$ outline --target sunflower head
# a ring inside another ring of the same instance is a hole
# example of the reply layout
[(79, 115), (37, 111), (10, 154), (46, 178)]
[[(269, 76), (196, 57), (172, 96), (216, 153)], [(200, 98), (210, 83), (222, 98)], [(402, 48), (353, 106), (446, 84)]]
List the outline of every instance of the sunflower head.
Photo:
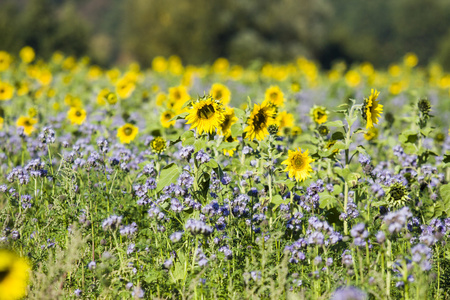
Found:
[(22, 127), (24, 128), (24, 132), (26, 135), (30, 135), (35, 129), (34, 124), (38, 123), (37, 122), (37, 119), (32, 118), (24, 116), (20, 116), (16, 123), (17, 127)]
[(302, 131), (301, 127), (297, 126), (295, 126), (292, 128), (291, 135), (296, 136), (300, 135), (302, 132)]
[(421, 112), (424, 114), (428, 115), (430, 113), (431, 109), (431, 104), (429, 100), (427, 99), (420, 99), (417, 104), (420, 111)]
[(367, 123), (366, 128), (367, 129), (374, 127), (374, 124), (378, 124), (378, 119), (383, 111), (383, 105), (379, 104), (377, 100), (379, 94), (376, 90), (372, 89), (369, 98), (365, 98), (364, 103), (362, 110), (362, 115), (366, 122)]
[(265, 94), (265, 98), (264, 101), (268, 102), (272, 105), (278, 107), (283, 105), (284, 103), (284, 95), (280, 88), (277, 86), (271, 86), (266, 90)]
[(220, 130), (221, 134), (226, 136), (227, 135), (230, 133), (231, 126), (239, 120), (237, 119), (239, 118), (235, 117), (234, 109), (229, 107), (225, 107), (223, 115), (224, 115), (224, 119), (222, 123), (220, 125)]
[(282, 162), (282, 164), (287, 165), (284, 171), (289, 172), (289, 178), (295, 178), (296, 181), (301, 182), (311, 176), (312, 168), (310, 163), (314, 161), (308, 154), (308, 150), (303, 151), (299, 148), (295, 151), (288, 150), (288, 159)]
[(174, 112), (170, 110), (165, 110), (161, 115), (160, 120), (161, 124), (164, 128), (168, 128), (175, 125), (176, 121), (175, 120), (171, 121), (170, 120), (175, 117), (175, 113)]
[[(224, 156), (225, 155), (231, 157), (232, 157), (234, 153), (236, 150), (236, 148), (232, 148), (234, 149), (223, 149)], [(237, 139), (232, 137), (231, 133), (224, 138), (224, 141), (231, 143), (237, 141)]]
[(319, 125), (318, 131), (321, 136), (327, 136), (329, 133), (330, 132), (327, 126), (323, 125), (321, 125), (320, 127)]
[(369, 141), (373, 140), (377, 138), (379, 134), (379, 130), (377, 128), (373, 127), (369, 129), (368, 129), (366, 133), (364, 134), (364, 138)]
[(85, 110), (79, 107), (71, 107), (68, 112), (67, 115), (67, 117), (73, 125), (74, 124), (81, 125), (85, 120), (87, 115)]
[(408, 195), (408, 192), (406, 188), (403, 184), (399, 182), (395, 182), (388, 188), (387, 195), (387, 200), (390, 207), (397, 207), (397, 208), (405, 206), (406, 204), (410, 199)]
[(310, 111), (310, 115), (312, 119), (315, 123), (320, 125), (321, 124), (326, 122), (327, 121), (329, 112), (327, 111), (325, 107), (321, 106), (316, 106), (316, 105), (312, 107)]
[(187, 124), (191, 124), (190, 129), (196, 129), (198, 134), (202, 134), (203, 132), (212, 133), (216, 131), (221, 125), (225, 119), (222, 105), (221, 105), (220, 101), (215, 100), (209, 96), (198, 99), (195, 103), (193, 103), (191, 108), (188, 111), (188, 115), (184, 118), (187, 120)]
[(0, 100), (4, 101), (9, 100), (13, 97), (15, 89), (13, 88), (15, 87), (10, 84), (5, 82), (1, 82), (0, 80)]
[(133, 124), (127, 123), (118, 129), (117, 133), (117, 137), (119, 138), (121, 143), (125, 144), (129, 144), (130, 142), (134, 140), (137, 135), (139, 131), (138, 127), (134, 126)]
[(167, 141), (162, 137), (157, 137), (153, 139), (150, 144), (153, 152), (160, 154), (166, 150), (167, 145)]
[(230, 102), (231, 94), (230, 90), (224, 85), (219, 83), (214, 83), (211, 88), (210, 93), (211, 96), (216, 100), (220, 100), (223, 105), (227, 105)]
[(0, 130), (4, 129), (3, 128), (4, 120), (1, 116), (0, 118)]
[(245, 128), (244, 132), (246, 132), (246, 139), (252, 140), (255, 138), (260, 141), (264, 139), (269, 133), (268, 130), (268, 126), (274, 123), (274, 118), (273, 118), (275, 114), (274, 109), (268, 102), (264, 102), (260, 105), (254, 104), (253, 110), (247, 122), (248, 126)]
[(26, 291), (31, 268), (29, 264), (26, 259), (20, 257), (13, 252), (5, 249), (0, 249), (0, 299), (22, 299), (26, 295)]

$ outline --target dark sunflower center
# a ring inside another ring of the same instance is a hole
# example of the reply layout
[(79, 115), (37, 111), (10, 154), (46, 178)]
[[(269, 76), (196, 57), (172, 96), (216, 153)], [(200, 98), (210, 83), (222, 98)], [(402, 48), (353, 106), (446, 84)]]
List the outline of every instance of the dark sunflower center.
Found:
[(222, 129), (222, 131), (225, 131), (230, 127), (231, 117), (230, 115), (225, 115), (225, 118), (221, 125)]
[(222, 95), (222, 91), (221, 90), (217, 90), (219, 91), (216, 91), (215, 99), (221, 99), (223, 94)]
[(211, 104), (207, 104), (198, 110), (197, 115), (199, 118), (204, 119), (209, 119), (214, 115), (215, 111), (214, 106)]
[(165, 115), (165, 119), (170, 120), (172, 116), (170, 113), (166, 113)]
[(393, 189), (391, 189), (390, 194), (393, 199), (397, 201), (402, 199), (405, 194), (404, 193), (403, 188), (399, 187), (393, 187)]
[(80, 117), (82, 115), (80, 111), (76, 111), (75, 116)]
[(1, 94), (5, 93), (5, 89), (1, 88), (0, 90), (0, 94)]
[(279, 95), (275, 92), (272, 92), (270, 95), (271, 100), (276, 100), (278, 96)]
[(9, 275), (10, 271), (10, 269), (5, 269), (7, 270), (1, 270), (0, 273), (0, 283)]
[(324, 113), (320, 111), (317, 111), (316, 113), (317, 119), (321, 119), (324, 115)]
[(265, 127), (267, 122), (268, 117), (265, 111), (265, 110), (262, 109), (255, 115), (254, 120), (254, 125), (255, 129), (259, 130)]
[(24, 123), (25, 127), (30, 126), (32, 125), (29, 120), (26, 120)]
[(230, 143), (234, 141), (232, 136), (231, 135), (227, 137), (226, 140), (226, 141)]
[(126, 136), (130, 136), (132, 134), (133, 130), (132, 128), (128, 127), (124, 129), (124, 133)]
[(297, 155), (293, 157), (292, 164), (296, 169), (301, 169), (303, 167), (304, 163), (304, 161), (302, 157), (298, 155)]
[(179, 91), (176, 91), (174, 94), (174, 98), (176, 99), (180, 99), (181, 97), (181, 95)]

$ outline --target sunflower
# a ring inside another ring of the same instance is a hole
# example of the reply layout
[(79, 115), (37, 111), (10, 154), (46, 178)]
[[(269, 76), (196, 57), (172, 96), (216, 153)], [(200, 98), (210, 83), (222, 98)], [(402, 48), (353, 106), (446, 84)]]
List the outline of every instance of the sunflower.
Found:
[[(232, 148), (234, 149), (223, 149), (223, 154), (227, 156), (232, 157), (234, 153), (236, 150), (236, 148)], [(226, 142), (231, 143), (237, 141), (237, 139), (232, 137), (231, 133), (224, 138), (225, 143)]]
[(239, 120), (237, 119), (239, 118), (235, 117), (234, 109), (229, 107), (226, 107), (224, 113), (224, 119), (222, 123), (220, 124), (220, 128), (219, 128), (222, 135), (226, 136), (227, 135), (230, 133), (231, 126)]
[(164, 57), (160, 56), (156, 56), (152, 61), (152, 69), (157, 72), (160, 73), (162, 73), (166, 71), (168, 66), (168, 62), (167, 61)]
[(329, 112), (327, 111), (325, 107), (321, 106), (318, 106), (314, 105), (311, 109), (310, 111), (310, 115), (313, 121), (319, 125), (326, 122), (327, 121)]
[(283, 106), (284, 100), (284, 95), (283, 93), (278, 86), (270, 86), (265, 92), (265, 100), (263, 101), (266, 101), (270, 103), (275, 106), (280, 107), (278, 106)]
[(106, 96), (110, 93), (109, 89), (105, 89), (107, 88), (103, 89), (102, 89), (97, 96), (97, 104), (101, 106), (107, 105), (106, 104)]
[(366, 128), (367, 129), (374, 127), (374, 124), (378, 124), (378, 117), (380, 117), (382, 112), (383, 112), (383, 105), (379, 104), (376, 100), (380, 93), (373, 89), (371, 91), (371, 95), (367, 98), (365, 99), (364, 104), (362, 111), (363, 118), (365, 119), (367, 123)]
[(175, 125), (176, 121), (175, 120), (171, 121), (170, 120), (175, 117), (175, 113), (174, 112), (170, 110), (165, 110), (161, 115), (160, 120), (161, 124), (164, 128), (168, 128)]
[(219, 83), (214, 83), (211, 88), (210, 93), (211, 96), (216, 100), (220, 100), (223, 105), (227, 105), (230, 102), (231, 94), (230, 90), (224, 85)]
[(276, 120), (276, 124), (277, 124), (279, 128), (279, 132), (282, 132), (283, 129), (292, 127), (294, 124), (294, 118), (293, 114), (289, 113), (285, 112), (287, 111), (282, 111), (277, 114)]
[(223, 113), (223, 109), (220, 102), (215, 100), (210, 97), (202, 98), (193, 103), (193, 105), (188, 111), (188, 115), (186, 116), (187, 124), (192, 124), (190, 128), (191, 129), (197, 128), (198, 135), (204, 132), (212, 133), (216, 131), (221, 125), (225, 118)]
[(387, 201), (389, 206), (391, 207), (395, 207), (399, 208), (405, 206), (410, 199), (406, 188), (403, 184), (399, 182), (394, 182), (387, 190)]
[(87, 115), (85, 110), (80, 107), (71, 107), (68, 112), (67, 115), (67, 117), (73, 125), (74, 124), (81, 125), (85, 120)]
[(126, 123), (126, 124), (119, 128), (117, 132), (117, 136), (122, 144), (129, 144), (130, 142), (134, 140), (137, 135), (139, 130), (138, 127), (135, 126), (129, 123)]
[(3, 128), (4, 120), (1, 116), (0, 118), (0, 130), (4, 129)]
[(245, 128), (244, 132), (246, 132), (246, 139), (252, 140), (255, 138), (261, 142), (269, 133), (267, 129), (269, 125), (270, 125), (274, 122), (273, 117), (275, 113), (273, 108), (266, 102), (264, 102), (260, 105), (254, 104), (253, 110), (247, 122), (248, 126)]
[(131, 81), (126, 78), (122, 78), (124, 79), (119, 80), (116, 85), (116, 92), (119, 96), (120, 98), (125, 99), (129, 98), (135, 89), (136, 87), (136, 85)]
[(35, 57), (35, 53), (33, 48), (29, 46), (25, 46), (20, 50), (19, 54), (23, 62), (27, 64), (33, 61)]
[(169, 88), (168, 103), (168, 108), (172, 109), (178, 113), (184, 103), (190, 99), (190, 97), (185, 86), (176, 86), (178, 87), (173, 87)]
[(4, 82), (0, 82), (0, 100), (7, 101), (5, 100), (9, 100), (13, 97), (14, 93), (14, 88), (11, 84)]
[(29, 264), (26, 259), (20, 257), (13, 252), (5, 249), (0, 249), (0, 299), (14, 300), (15, 299), (21, 299), (26, 296), (26, 291), (31, 268)]
[(166, 150), (167, 145), (167, 141), (162, 137), (157, 137), (153, 139), (150, 144), (153, 152), (160, 154)]
[(297, 126), (295, 126), (292, 128), (291, 135), (296, 136), (301, 134), (302, 132), (302, 131), (301, 127)]
[(4, 51), (0, 51), (0, 72), (8, 69), (12, 61), (12, 58), (10, 54)]
[(288, 159), (287, 159), (281, 163), (288, 166), (283, 170), (289, 172), (289, 177), (294, 178), (298, 181), (303, 181), (307, 178), (311, 176), (312, 168), (310, 163), (314, 161), (311, 157), (308, 156), (308, 150), (305, 150), (302, 154), (302, 150), (299, 148), (295, 151), (288, 150)]
[(33, 125), (37, 123), (37, 119), (32, 118), (24, 116), (20, 116), (16, 123), (17, 127), (22, 127), (24, 128), (24, 132), (26, 135), (30, 135), (35, 129), (35, 128)]
[(366, 133), (364, 134), (364, 138), (369, 141), (370, 141), (377, 138), (379, 133), (378, 129), (374, 127), (373, 127), (369, 129), (368, 129)]
[(69, 94), (67, 94), (64, 99), (64, 103), (69, 106), (71, 107), (75, 107), (80, 108), (82, 105), (81, 99), (77, 97), (75, 97)]
[(161, 92), (157, 94), (156, 99), (156, 105), (158, 106), (162, 106), (167, 100), (167, 95), (164, 93)]

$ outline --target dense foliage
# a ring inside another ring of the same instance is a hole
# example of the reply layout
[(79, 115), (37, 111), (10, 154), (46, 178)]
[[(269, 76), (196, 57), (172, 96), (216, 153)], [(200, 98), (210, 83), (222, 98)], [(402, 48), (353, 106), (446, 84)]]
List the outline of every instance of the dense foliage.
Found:
[(102, 68), (56, 52), (49, 61), (36, 60), (33, 49), (26, 47), (16, 56), (0, 51), (0, 244), (12, 251), (0, 250), (0, 290), (15, 288), (14, 300), (22, 296), (29, 268), (31, 272), (27, 293), (33, 299), (81, 298), (120, 299), (132, 298), (187, 299), (329, 299), (385, 299), (450, 298), (450, 252), (447, 243), (450, 230), (450, 140), (448, 122), (450, 115), (450, 76), (437, 64), (425, 69), (416, 67), (418, 58), (412, 53), (388, 70), (376, 70), (368, 63), (349, 67), (341, 63), (328, 72), (321, 71), (314, 62), (301, 57), (286, 65), (266, 64), (259, 69), (232, 65), (225, 59), (218, 59), (213, 65), (184, 66), (178, 57), (154, 58), (151, 69), (142, 69), (135, 63), (123, 70)]

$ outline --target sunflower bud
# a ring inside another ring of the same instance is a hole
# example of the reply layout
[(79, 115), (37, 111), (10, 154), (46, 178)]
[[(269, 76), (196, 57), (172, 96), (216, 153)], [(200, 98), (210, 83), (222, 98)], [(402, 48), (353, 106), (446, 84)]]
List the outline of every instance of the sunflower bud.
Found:
[(270, 135), (275, 136), (278, 132), (278, 126), (274, 124), (268, 126), (268, 131)]
[(329, 132), (329, 130), (327, 126), (321, 125), (320, 127), (319, 125), (318, 131), (321, 136), (327, 136)]
[(429, 100), (427, 99), (422, 99), (418, 101), (418, 107), (420, 111), (424, 114), (428, 115), (431, 110), (431, 104)]
[(398, 182), (396, 182), (390, 186), (387, 192), (387, 200), (389, 204), (390, 207), (400, 207), (405, 206), (406, 203), (410, 200), (406, 187), (402, 184)]

